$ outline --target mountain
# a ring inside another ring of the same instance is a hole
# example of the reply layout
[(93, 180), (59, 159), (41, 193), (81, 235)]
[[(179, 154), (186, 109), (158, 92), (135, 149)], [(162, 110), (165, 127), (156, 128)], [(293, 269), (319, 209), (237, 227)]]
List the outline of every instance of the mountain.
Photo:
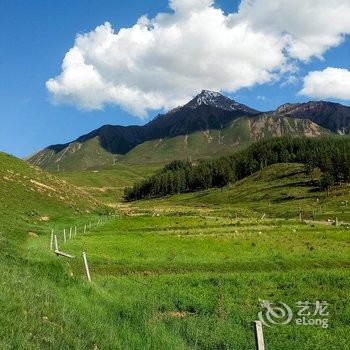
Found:
[(270, 114), (274, 115), (292, 117), (292, 118), (307, 119), (312, 121), (334, 132), (342, 134), (350, 134), (350, 107), (335, 103), (323, 101), (310, 101), (312, 102), (294, 104), (288, 103), (281, 106)]
[(213, 129), (220, 130), (228, 123), (241, 116), (259, 114), (260, 112), (238, 103), (216, 92), (204, 90), (188, 103), (181, 107), (176, 108), (165, 114), (158, 115), (155, 119), (148, 123), (145, 127), (149, 136), (149, 140), (186, 135), (199, 131), (205, 131)]
[(204, 90), (185, 105), (173, 109), (165, 114), (160, 114), (144, 126), (120, 126), (106, 125), (67, 144), (49, 146), (28, 159), (30, 163), (51, 171), (66, 171), (99, 168), (113, 165), (117, 162), (138, 163), (162, 163), (177, 159), (202, 158), (227, 154), (234, 149), (261, 139), (285, 135), (314, 137), (333, 132), (348, 133), (350, 128), (350, 107), (327, 102), (311, 102), (303, 104), (286, 104), (274, 111), (263, 113), (235, 101), (217, 92)]

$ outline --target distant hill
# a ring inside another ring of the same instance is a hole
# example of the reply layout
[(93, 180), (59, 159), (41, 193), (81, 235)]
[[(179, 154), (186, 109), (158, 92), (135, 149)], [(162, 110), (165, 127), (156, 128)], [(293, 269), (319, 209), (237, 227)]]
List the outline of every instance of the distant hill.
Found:
[(203, 90), (200, 94), (183, 106), (174, 109), (165, 114), (160, 114), (150, 122), (143, 126), (118, 126), (106, 125), (67, 144), (49, 146), (28, 159), (28, 162), (53, 172), (103, 168), (119, 162), (125, 162), (133, 164), (154, 163), (162, 163), (178, 159), (196, 159), (228, 154), (235, 149), (255, 141), (267, 138), (286, 135), (315, 137), (333, 132), (340, 133), (350, 133), (350, 107), (328, 102), (311, 102), (303, 104), (287, 104), (280, 107), (275, 111), (263, 113), (235, 101), (216, 92)]
[(301, 163), (306, 165), (310, 172), (322, 172), (322, 177), (319, 187), (328, 190), (336, 183), (350, 183), (350, 138), (332, 136), (313, 139), (304, 137), (299, 138), (291, 137), (282, 137), (264, 140), (255, 143), (241, 151), (235, 152), (228, 156), (193, 162), (179, 160), (168, 164), (150, 178), (134, 184), (132, 188), (127, 188), (125, 192), (125, 199), (130, 201), (148, 198), (162, 197), (179, 193), (192, 192), (212, 188), (226, 186), (244, 178), (270, 165), (281, 163)]
[(336, 186), (328, 193), (318, 189), (319, 174), (310, 174), (305, 165), (285, 163), (287, 164), (274, 164), (226, 187), (218, 189), (210, 189), (198, 192), (169, 196), (165, 198), (141, 201), (136, 204), (143, 208), (148, 208), (152, 206), (160, 206), (166, 208), (179, 206), (178, 211), (185, 206), (196, 208), (200, 207), (207, 210), (216, 210), (234, 212), (241, 217), (256, 217), (260, 218), (265, 214), (266, 218), (279, 217), (298, 219), (301, 212), (304, 220), (334, 220), (337, 216), (340, 221), (348, 222), (349, 214), (347, 207), (350, 200), (349, 185)]

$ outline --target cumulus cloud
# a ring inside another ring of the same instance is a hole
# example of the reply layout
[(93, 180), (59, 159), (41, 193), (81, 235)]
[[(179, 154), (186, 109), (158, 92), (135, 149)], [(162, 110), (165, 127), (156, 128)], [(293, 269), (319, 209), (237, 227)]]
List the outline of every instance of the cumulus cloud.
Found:
[[(350, 4), (348, 0), (263, 0), (242, 0), (238, 12), (225, 15), (220, 8), (215, 7), (214, 0), (169, 0), (169, 6), (173, 12), (159, 14), (154, 18), (141, 17), (134, 26), (115, 31), (108, 21), (87, 34), (79, 34), (76, 38), (74, 47), (67, 52), (63, 61), (61, 74), (45, 83), (54, 101), (58, 103), (71, 103), (82, 109), (99, 109), (108, 104), (116, 104), (136, 115), (143, 117), (150, 110), (172, 108), (185, 102), (199, 90), (208, 89), (234, 93), (241, 88), (276, 81), (281, 75), (295, 71), (295, 60), (307, 60), (313, 56), (321, 57), (325, 50), (340, 43), (346, 33), (350, 33)], [(295, 11), (298, 7), (298, 16), (291, 16)]]
[(300, 60), (307, 61), (313, 56), (321, 58), (323, 53), (331, 47), (339, 45), (343, 40), (345, 35), (350, 33), (350, 0), (244, 0), (240, 4), (238, 13), (230, 15), (231, 21), (234, 23), (245, 21), (255, 30), (272, 33), (284, 40), (287, 54), (291, 57)]
[(304, 83), (303, 88), (300, 92), (300, 94), (318, 98), (333, 98), (345, 100), (350, 100), (350, 71), (346, 69), (329, 67), (322, 71), (314, 71), (309, 73), (304, 79)]

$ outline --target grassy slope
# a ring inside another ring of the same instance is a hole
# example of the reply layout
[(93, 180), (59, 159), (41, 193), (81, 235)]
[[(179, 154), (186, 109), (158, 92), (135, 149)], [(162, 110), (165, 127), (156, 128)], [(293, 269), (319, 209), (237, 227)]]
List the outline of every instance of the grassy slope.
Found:
[[(295, 303), (300, 300), (327, 300), (330, 304), (330, 329), (294, 325), (265, 328), (265, 336), (268, 349), (347, 349), (350, 337), (346, 330), (350, 321), (348, 293), (350, 286), (349, 271), (349, 230), (347, 225), (335, 226), (325, 224), (320, 220), (337, 215), (342, 211), (341, 220), (350, 221), (350, 210), (342, 204), (350, 195), (348, 188), (338, 188), (330, 197), (314, 191), (301, 165), (275, 165), (238, 183), (230, 188), (137, 203), (127, 211), (135, 214), (109, 223), (67, 243), (64, 249), (78, 256), (83, 248), (88, 252), (94, 283), (91, 296), (97, 299), (90, 305), (94, 312), (97, 326), (104, 330), (99, 337), (95, 332), (89, 335), (100, 349), (250, 349), (254, 347), (252, 324), (260, 310), (259, 300), (284, 301), (297, 311)], [(309, 223), (299, 222), (297, 205), (301, 204), (305, 215), (315, 202), (322, 205), (317, 222)], [(69, 271), (79, 280), (84, 275), (80, 259), (71, 262)], [(46, 242), (37, 239), (28, 246), (35, 255), (45, 249)], [(261, 220), (261, 213), (266, 213), (268, 218)], [(85, 292), (81, 305), (87, 300)], [(78, 298), (70, 287), (73, 298)]]
[(34, 230), (36, 226), (46, 222), (55, 222), (63, 217), (74, 216), (83, 216), (93, 211), (103, 210), (103, 206), (94, 198), (88, 195), (76, 187), (45, 172), (38, 168), (33, 167), (18, 159), (0, 152), (0, 198), (1, 196), (0, 208), (1, 214), (0, 229), (6, 228), (16, 232), (16, 224), (30, 228)]
[(328, 131), (307, 120), (301, 120), (289, 118), (276, 118), (263, 116), (252, 118), (243, 117), (235, 120), (221, 130), (210, 130), (207, 132), (196, 132), (187, 136), (182, 135), (172, 138), (167, 138), (160, 140), (148, 141), (138, 146), (123, 156), (122, 161), (131, 164), (158, 163), (166, 163), (176, 159), (195, 159), (220, 156), (230, 154), (233, 150), (241, 148), (261, 139), (274, 137), (288, 134), (294, 136), (314, 135), (328, 134)]
[[(89, 220), (94, 220), (102, 214), (107, 212), (106, 208), (90, 196), (71, 185), (27, 164), (19, 159), (0, 153), (0, 264), (1, 286), (0, 291), (0, 349), (28, 349), (49, 348), (54, 344), (53, 348), (77, 348), (70, 344), (80, 344), (76, 334), (68, 333), (63, 337), (62, 329), (75, 327), (75, 322), (81, 323), (77, 310), (80, 302), (77, 295), (74, 300), (74, 293), (84, 293), (84, 286), (77, 286), (76, 290), (66, 272), (67, 268), (65, 262), (56, 260), (53, 255), (48, 252), (50, 231), (53, 226), (60, 232), (65, 227), (77, 225), (81, 231), (81, 226)], [(43, 242), (43, 249), (40, 253), (40, 258), (34, 256), (27, 245), (36, 241)], [(72, 302), (66, 300), (66, 293), (72, 293)]]
[(71, 171), (77, 169), (88, 169), (92, 168), (96, 169), (114, 164), (118, 157), (105, 150), (100, 144), (99, 139), (96, 137), (83, 143), (74, 142), (65, 149), (56, 154), (52, 150), (46, 149), (41, 151), (29, 158), (29, 162), (34, 165), (39, 166), (44, 169), (51, 172), (60, 172)]
[(114, 204), (119, 200), (121, 200), (124, 192), (124, 188), (153, 174), (159, 169), (159, 165), (147, 165), (131, 166), (119, 163), (107, 169), (91, 170), (67, 172), (55, 174), (60, 178), (68, 181), (72, 183), (105, 203)]
[(179, 136), (172, 138), (167, 138), (159, 140), (148, 141), (136, 147), (125, 155), (122, 161), (128, 164), (153, 163), (157, 162), (165, 164), (172, 161), (175, 159), (194, 159), (217, 156), (232, 152), (232, 146), (217, 142), (219, 131), (217, 130), (212, 130), (207, 134), (201, 132), (197, 132), (187, 136)]

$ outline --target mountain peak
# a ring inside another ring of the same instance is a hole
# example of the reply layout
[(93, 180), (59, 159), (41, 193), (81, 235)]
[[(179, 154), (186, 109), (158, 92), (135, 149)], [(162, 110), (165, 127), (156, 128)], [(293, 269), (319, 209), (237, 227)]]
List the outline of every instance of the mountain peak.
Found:
[(207, 90), (202, 90), (200, 94), (196, 95), (192, 100), (185, 105), (185, 107), (190, 107), (188, 108), (194, 109), (202, 105), (206, 105), (227, 110), (232, 110), (231, 106), (234, 101), (222, 95), (218, 92)]
[(192, 109), (195, 109), (202, 105), (206, 105), (225, 110), (230, 111), (238, 111), (248, 113), (254, 113), (252, 114), (258, 113), (256, 110), (252, 109), (245, 105), (238, 103), (232, 99), (225, 96), (218, 92), (209, 90), (202, 90), (200, 94), (196, 95), (191, 101), (187, 103), (184, 107), (188, 107)]
[(219, 93), (219, 92), (208, 90), (202, 90), (200, 94), (198, 95), (197, 96), (197, 97), (212, 98), (222, 97), (224, 96)]

